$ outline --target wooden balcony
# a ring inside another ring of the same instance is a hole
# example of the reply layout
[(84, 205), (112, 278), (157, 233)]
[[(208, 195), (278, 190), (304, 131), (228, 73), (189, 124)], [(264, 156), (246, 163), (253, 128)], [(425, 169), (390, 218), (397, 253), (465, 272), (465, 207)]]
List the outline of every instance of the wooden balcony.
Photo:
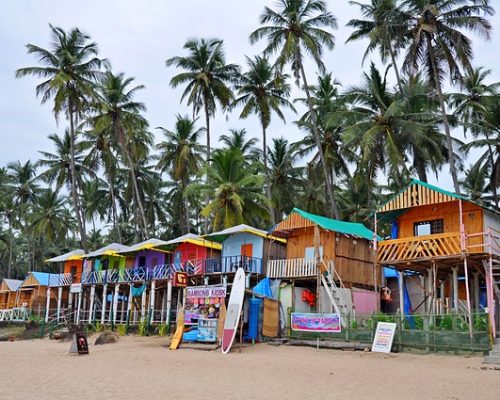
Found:
[(445, 233), (414, 237), (386, 240), (382, 241), (378, 243), (378, 254), (377, 259), (379, 264), (390, 265), (394, 265), (411, 262), (426, 261), (441, 259), (454, 259), (462, 257), (462, 255), (476, 255), (489, 254), (496, 255), (500, 254), (499, 237), (494, 231), (471, 234), (465, 234), (461, 236), (460, 232)]
[(296, 258), (298, 259), (292, 259), (270, 260), (267, 263), (267, 276), (270, 278), (299, 278), (312, 277), (317, 275), (317, 267), (314, 259)]

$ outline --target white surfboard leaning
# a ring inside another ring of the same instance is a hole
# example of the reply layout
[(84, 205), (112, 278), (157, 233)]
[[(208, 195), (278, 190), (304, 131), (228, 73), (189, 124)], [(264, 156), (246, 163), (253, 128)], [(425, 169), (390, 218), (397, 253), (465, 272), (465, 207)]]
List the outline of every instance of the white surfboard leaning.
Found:
[(225, 318), (221, 349), (223, 354), (227, 354), (230, 350), (235, 338), (244, 300), (245, 288), (245, 273), (243, 268), (238, 268), (235, 275), (231, 290)]

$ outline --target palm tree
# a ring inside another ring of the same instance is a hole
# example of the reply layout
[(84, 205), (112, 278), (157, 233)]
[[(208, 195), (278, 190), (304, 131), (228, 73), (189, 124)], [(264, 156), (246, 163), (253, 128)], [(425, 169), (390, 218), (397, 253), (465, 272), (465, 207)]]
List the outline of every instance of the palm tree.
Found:
[(147, 237), (147, 222), (136, 175), (136, 166), (134, 162), (131, 148), (140, 140), (140, 136), (144, 133), (148, 125), (147, 121), (140, 113), (146, 111), (144, 103), (135, 101), (134, 97), (137, 91), (144, 88), (143, 84), (130, 87), (135, 78), (126, 78), (122, 72), (116, 75), (108, 70), (97, 88), (99, 96), (99, 101), (96, 105), (96, 110), (91, 119), (92, 128), (98, 133), (106, 132), (118, 146), (120, 152), (130, 172), (134, 201), (138, 209), (139, 227), (143, 237)]
[(273, 138), (272, 145), (268, 150), (270, 168), (269, 169), (269, 179), (268, 183), (270, 187), (272, 205), (271, 212), (275, 214), (271, 216), (273, 221), (281, 220), (285, 214), (290, 213), (294, 206), (294, 198), (289, 194), (295, 192), (296, 187), (298, 186), (302, 168), (296, 165), (299, 159), (299, 155), (297, 151), (297, 145), (290, 143), (283, 138)]
[[(235, 106), (241, 105), (243, 108), (239, 118), (245, 119), (251, 114), (257, 114), (262, 128), (262, 150), (264, 165), (264, 169), (266, 176), (266, 190), (269, 200), (271, 199), (267, 153), (267, 136), (266, 131), (270, 124), (271, 120), (271, 116), (273, 112), (281, 119), (285, 122), (285, 118), (282, 111), (283, 108), (289, 108), (295, 111), (293, 106), (288, 99), (290, 95), (290, 86), (286, 81), (288, 76), (280, 73), (280, 71), (271, 66), (267, 58), (261, 56), (257, 56), (252, 59), (247, 57), (247, 61), (248, 71), (242, 74), (240, 81), (235, 87), (239, 96), (234, 103)], [(274, 212), (271, 212), (272, 223), (274, 226)]]
[(201, 212), (204, 217), (213, 216), (212, 225), (213, 230), (218, 230), (244, 223), (262, 226), (262, 221), (268, 217), (266, 198), (262, 193), (262, 189), (264, 181), (264, 176), (257, 174), (254, 166), (248, 165), (239, 151), (228, 149), (218, 149), (214, 153), (209, 171), (210, 186), (206, 186), (201, 189), (210, 194), (212, 200)]
[(169, 173), (173, 180), (180, 183), (179, 191), (180, 191), (182, 198), (181, 214), (183, 223), (180, 228), (182, 233), (190, 233), (190, 211), (186, 195), (185, 195), (187, 187), (192, 177), (196, 175), (199, 171), (202, 161), (200, 154), (203, 148), (198, 142), (201, 135), (204, 131), (204, 128), (197, 128), (196, 125), (197, 120), (192, 120), (186, 116), (177, 115), (176, 120), (175, 130), (171, 131), (161, 127), (159, 128), (163, 133), (166, 140), (156, 145), (156, 148), (160, 153), (158, 157), (157, 167), (160, 171)]
[(442, 120), (447, 140), (448, 159), (455, 192), (459, 193), (460, 187), (455, 160), (449, 120), (446, 108), (446, 102), (441, 83), (445, 76), (445, 68), (449, 69), (448, 76), (452, 81), (462, 80), (461, 66), (466, 70), (472, 70), (471, 63), (473, 53), (471, 40), (462, 32), (463, 30), (476, 33), (486, 40), (490, 38), (491, 24), (482, 15), (491, 15), (495, 12), (489, 5), (487, 0), (482, 1), (456, 0), (404, 0), (403, 6), (408, 18), (408, 31), (411, 35), (411, 41), (405, 56), (403, 67), (405, 71), (411, 74), (415, 74), (421, 66), (424, 68), (431, 84), (435, 88), (440, 105)]
[(12, 274), (14, 237), (13, 228), (15, 224), (16, 214), (16, 208), (13, 191), (12, 182), (12, 178), (8, 173), (6, 168), (2, 167), (0, 170), (0, 190), (2, 194), (0, 198), (0, 211), (2, 226), (7, 223), (7, 232), (2, 232), (3, 236), (2, 240), (7, 247), (8, 251), (7, 262), (6, 260), (7, 267), (4, 273), (6, 278), (11, 278)]
[(250, 42), (254, 43), (263, 38), (267, 38), (267, 45), (264, 51), (264, 55), (271, 55), (278, 52), (276, 64), (280, 70), (287, 64), (290, 63), (296, 82), (302, 81), (302, 86), (306, 96), (311, 117), (311, 125), (322, 167), (330, 206), (326, 211), (328, 215), (340, 216), (334, 195), (327, 165), (324, 158), (314, 105), (311, 96), (304, 67), (303, 59), (307, 55), (311, 56), (322, 73), (325, 69), (322, 59), (324, 46), (330, 50), (334, 48), (334, 38), (332, 34), (323, 28), (336, 28), (337, 24), (334, 16), (328, 11), (324, 0), (280, 0), (276, 3), (278, 12), (266, 6), (260, 17), (260, 23), (264, 24), (250, 35)]
[(188, 52), (187, 56), (177, 56), (166, 60), (166, 66), (174, 66), (185, 71), (171, 78), (170, 85), (175, 88), (180, 85), (186, 85), (180, 101), (187, 99), (187, 104), (193, 108), (193, 119), (197, 116), (200, 110), (204, 109), (207, 140), (206, 151), (206, 160), (209, 161), (211, 157), (211, 143), (210, 118), (214, 116), (218, 104), (224, 109), (228, 108), (232, 103), (234, 96), (232, 91), (228, 85), (235, 82), (239, 74), (239, 67), (234, 64), (226, 64), (223, 41), (219, 39), (200, 39), (194, 38), (188, 40), (183, 46)]
[(259, 150), (255, 147), (259, 140), (257, 138), (253, 137), (247, 140), (247, 133), (246, 129), (229, 129), (229, 135), (224, 134), (220, 136), (219, 141), (221, 143), (226, 147), (224, 148), (232, 149), (240, 152), (248, 162), (257, 161), (260, 157)]
[(407, 39), (404, 35), (405, 31), (405, 19), (403, 14), (399, 12), (398, 5), (396, 0), (370, 0), (368, 4), (361, 3), (356, 1), (350, 1), (349, 4), (358, 6), (364, 19), (352, 19), (346, 25), (354, 30), (345, 43), (357, 40), (364, 39), (368, 39), (369, 43), (363, 57), (363, 63), (371, 52), (378, 48), (380, 53), (381, 59), (384, 63), (390, 58), (396, 77), (398, 87), (402, 92), (402, 81), (396, 59), (399, 50), (403, 48)]
[(51, 99), (55, 100), (53, 110), (57, 121), (60, 113), (64, 111), (69, 121), (69, 129), (71, 140), (71, 149), (70, 166), (73, 184), (71, 188), (72, 199), (80, 234), (82, 246), (86, 252), (88, 250), (86, 234), (81, 211), (79, 207), (76, 183), (78, 179), (74, 164), (74, 145), (76, 138), (75, 128), (94, 94), (94, 84), (100, 76), (100, 67), (108, 62), (97, 58), (98, 48), (96, 43), (90, 41), (90, 37), (76, 28), (66, 33), (62, 28), (49, 25), (51, 33), (51, 48), (47, 49), (31, 44), (26, 45), (28, 53), (37, 56), (41, 66), (21, 68), (16, 71), (16, 77), (33, 76), (42, 78), (43, 82), (36, 86), (36, 94), (42, 96), (42, 104)]

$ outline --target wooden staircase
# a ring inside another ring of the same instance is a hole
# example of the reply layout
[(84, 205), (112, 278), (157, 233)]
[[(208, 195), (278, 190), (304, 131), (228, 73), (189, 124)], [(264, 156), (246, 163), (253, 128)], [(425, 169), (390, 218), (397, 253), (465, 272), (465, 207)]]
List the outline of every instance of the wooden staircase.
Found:
[(318, 268), (320, 268), (321, 278), (321, 282), (324, 287), (332, 305), (334, 310), (340, 317), (341, 325), (346, 328), (345, 321), (345, 317), (350, 311), (344, 298), (343, 299), (343, 295), (339, 289), (346, 289), (342, 282), (339, 276), (337, 276), (339, 285), (336, 284), (333, 276), (332, 275), (332, 271), (335, 275), (335, 269), (333, 261), (329, 261), (328, 266), (323, 259), (319, 264)]

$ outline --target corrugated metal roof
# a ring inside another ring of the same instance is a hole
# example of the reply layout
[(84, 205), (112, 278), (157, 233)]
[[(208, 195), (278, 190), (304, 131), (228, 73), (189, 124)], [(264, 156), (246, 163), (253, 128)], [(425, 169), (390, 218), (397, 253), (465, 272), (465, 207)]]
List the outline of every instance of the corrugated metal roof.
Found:
[(79, 249), (54, 257), (50, 259), (46, 260), (46, 262), (62, 262), (72, 260), (80, 260), (84, 258), (85, 254), (84, 250), (80, 249)]
[(218, 243), (205, 239), (195, 234), (189, 233), (176, 238), (166, 242), (166, 246), (179, 244), (184, 243), (190, 243), (201, 246), (221, 250), (223, 246), (219, 243)]
[(7, 286), (10, 291), (17, 291), (19, 287), (22, 283), (24, 281), (12, 279), (3, 279), (3, 281), (2, 282)]
[(134, 252), (147, 249), (154, 249), (154, 248), (168, 245), (168, 242), (166, 241), (154, 238), (152, 238), (145, 241), (135, 244), (131, 246), (127, 249), (116, 253), (125, 253)]
[(85, 256), (85, 258), (89, 258), (96, 257), (104, 255), (118, 255), (119, 252), (128, 251), (130, 247), (117, 243), (113, 243), (108, 245), (89, 253)]
[[(241, 224), (236, 226), (228, 228), (218, 232), (214, 232), (210, 234), (204, 235), (204, 237), (208, 237), (212, 240), (221, 243), (225, 240), (231, 235), (241, 233), (248, 233), (265, 238), (271, 238), (267, 231), (256, 228), (250, 226), (245, 224)], [(286, 240), (279, 238), (272, 237), (273, 240), (277, 240), (286, 244)]]

